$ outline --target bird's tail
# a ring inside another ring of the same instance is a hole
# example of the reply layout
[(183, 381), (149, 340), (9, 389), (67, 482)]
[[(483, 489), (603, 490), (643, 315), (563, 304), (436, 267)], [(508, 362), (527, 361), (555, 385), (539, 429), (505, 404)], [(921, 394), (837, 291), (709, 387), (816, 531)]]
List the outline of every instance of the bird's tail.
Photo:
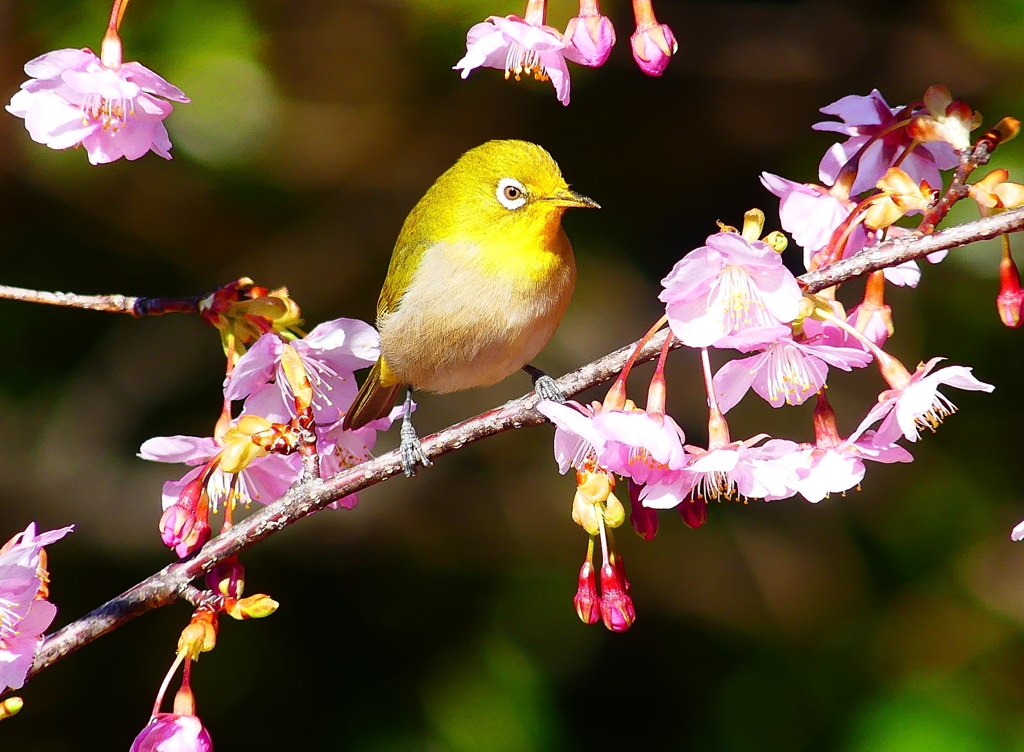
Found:
[(388, 415), (395, 401), (402, 384), (395, 381), (393, 375), (382, 358), (378, 358), (361, 387), (354, 401), (344, 417), (343, 430), (356, 430), (377, 419)]

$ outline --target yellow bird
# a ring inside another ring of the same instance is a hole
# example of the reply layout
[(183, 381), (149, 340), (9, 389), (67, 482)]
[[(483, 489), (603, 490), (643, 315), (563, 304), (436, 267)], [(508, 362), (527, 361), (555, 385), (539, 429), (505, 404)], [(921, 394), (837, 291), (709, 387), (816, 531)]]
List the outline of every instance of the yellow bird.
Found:
[(381, 354), (346, 415), (344, 426), (353, 430), (389, 413), (403, 384), (408, 387), (401, 435), (403, 470), (412, 476), (417, 463), (429, 464), (410, 420), (412, 389), (446, 393), (497, 383), (521, 368), (530, 373), (541, 396), (559, 397), (553, 381), (528, 364), (549, 341), (566, 309), (574, 288), (576, 269), (571, 245), (561, 225), (562, 214), (570, 207), (599, 208), (594, 201), (570, 190), (553, 158), (538, 145), (516, 140), (494, 140), (468, 151), (432, 185), (408, 215), (397, 240), (377, 308)]

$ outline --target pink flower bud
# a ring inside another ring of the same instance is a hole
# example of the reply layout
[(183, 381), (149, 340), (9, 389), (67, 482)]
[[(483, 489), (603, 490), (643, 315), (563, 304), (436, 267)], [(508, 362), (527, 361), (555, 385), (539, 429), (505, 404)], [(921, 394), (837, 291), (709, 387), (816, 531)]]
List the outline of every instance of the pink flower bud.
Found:
[(203, 514), (199, 514), (195, 509), (191, 511), (178, 504), (173, 504), (164, 511), (160, 521), (160, 529), (163, 542), (169, 547), (173, 548), (179, 557), (185, 557), (202, 546), (211, 538), (212, 530), (207, 519), (209, 507), (203, 506)]
[(707, 503), (705, 499), (701, 497), (693, 497), (692, 495), (677, 506), (682, 521), (689, 527), (693, 529), (697, 529), (705, 524), (707, 520)]
[(209, 589), (226, 597), (241, 598), (244, 590), (245, 572), (244, 566), (239, 563), (236, 556), (232, 556), (216, 565), (206, 576), (206, 584)]
[(177, 752), (212, 752), (213, 747), (211, 737), (196, 715), (176, 715), (172, 713), (158, 713), (138, 735), (130, 748), (130, 752), (161, 752), (165, 750), (173, 750)]
[(651, 540), (656, 536), (658, 529), (658, 517), (657, 510), (644, 507), (638, 497), (644, 486), (629, 480), (630, 522), (636, 534), (645, 540)]
[(635, 610), (631, 599), (627, 592), (628, 586), (625, 582), (624, 573), (606, 562), (601, 571), (601, 597), (600, 601), (601, 615), (605, 625), (610, 631), (621, 632), (629, 628), (635, 620)]
[(1000, 290), (997, 296), (997, 307), (1001, 320), (1007, 327), (1014, 328), (1020, 327), (1022, 323), (1021, 311), (1024, 300), (1024, 291), (1021, 286), (1019, 271), (1010, 253), (1004, 251), (1003, 257), (1000, 264)]
[(593, 15), (580, 15), (571, 19), (568, 23), (565, 31), (564, 38), (571, 49), (578, 53), (577, 62), (590, 67), (599, 67), (607, 61), (616, 39), (614, 28), (609, 17), (599, 14)]
[(649, 75), (660, 76), (666, 68), (671, 57), (679, 49), (676, 39), (667, 25), (658, 23), (653, 11), (650, 0), (632, 0), (637, 29), (630, 39), (634, 58), (641, 69)]
[(598, 605), (598, 595), (595, 571), (592, 562), (588, 559), (583, 564), (580, 571), (578, 581), (578, 590), (574, 598), (574, 605), (579, 618), (586, 624), (596, 624), (600, 619), (600, 609)]
[(639, 29), (631, 36), (631, 42), (634, 59), (643, 72), (652, 76), (661, 76), (673, 55), (678, 49), (678, 45), (669, 27), (664, 23), (649, 29)]

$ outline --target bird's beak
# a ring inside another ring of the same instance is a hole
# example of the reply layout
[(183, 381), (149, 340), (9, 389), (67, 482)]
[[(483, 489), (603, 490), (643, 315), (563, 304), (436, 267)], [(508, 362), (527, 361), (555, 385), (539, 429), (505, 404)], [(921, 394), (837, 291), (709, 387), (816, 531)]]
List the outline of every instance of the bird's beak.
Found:
[(574, 208), (590, 208), (599, 209), (600, 207), (598, 203), (583, 195), (567, 189), (557, 191), (546, 199), (558, 206)]

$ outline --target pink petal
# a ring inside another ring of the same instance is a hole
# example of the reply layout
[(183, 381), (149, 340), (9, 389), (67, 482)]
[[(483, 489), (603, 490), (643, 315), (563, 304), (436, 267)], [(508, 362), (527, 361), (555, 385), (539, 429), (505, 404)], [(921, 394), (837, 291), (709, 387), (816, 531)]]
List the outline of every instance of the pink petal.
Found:
[(195, 464), (206, 462), (220, 452), (220, 448), (213, 438), (176, 435), (167, 437), (156, 437), (148, 440), (141, 445), (138, 456), (143, 459), (161, 462)]
[(260, 389), (272, 380), (283, 344), (280, 338), (272, 332), (260, 337), (238, 361), (225, 386), (225, 398), (232, 400), (240, 400)]
[(713, 379), (713, 385), (719, 408), (724, 414), (738, 403), (750, 388), (759, 364), (763, 361), (764, 355), (757, 355), (749, 358), (733, 360), (728, 362), (718, 370)]
[(33, 78), (42, 79), (58, 77), (66, 70), (83, 70), (91, 63), (99, 63), (99, 58), (88, 49), (78, 49), (68, 48), (49, 52), (30, 61), (24, 66), (25, 73)]
[(122, 65), (121, 72), (126, 78), (136, 84), (143, 90), (174, 101), (189, 103), (190, 99), (177, 87), (171, 84), (154, 72), (137, 62), (129, 62)]

